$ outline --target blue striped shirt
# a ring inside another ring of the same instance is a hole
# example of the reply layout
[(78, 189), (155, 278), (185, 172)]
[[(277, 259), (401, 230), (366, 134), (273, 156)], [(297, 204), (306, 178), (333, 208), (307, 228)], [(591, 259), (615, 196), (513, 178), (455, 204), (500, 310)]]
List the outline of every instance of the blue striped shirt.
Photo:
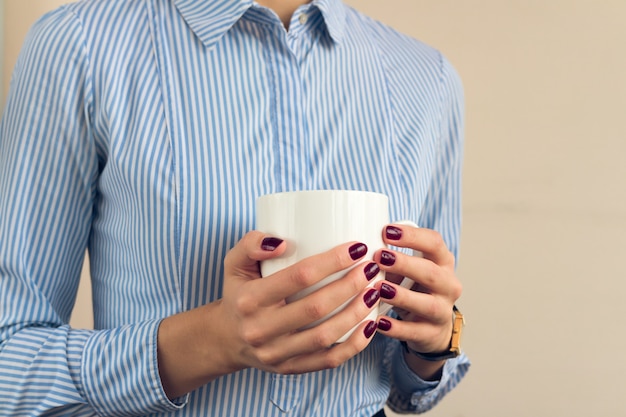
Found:
[[(363, 352), (336, 369), (286, 377), (251, 369), (227, 375), (173, 402), (165, 396), (157, 371), (156, 332), (162, 318), (219, 299), (222, 289), (222, 261), (227, 251), (254, 226), (254, 200), (264, 193), (308, 189), (358, 189), (387, 193), (393, 219), (410, 219), (441, 232), (454, 254), (458, 252), (463, 118), (462, 90), (457, 74), (439, 52), (366, 17), (336, 0), (317, 0), (298, 9), (287, 32), (274, 13), (247, 0), (91, 0), (65, 6), (41, 18), (31, 30), (15, 68), (0, 132), (0, 415), (60, 415), (285, 416), (371, 416), (386, 403), (398, 411), (417, 412), (429, 409), (457, 384), (470, 366), (465, 355), (447, 362), (440, 383), (423, 382), (408, 370), (397, 341), (378, 335)], [(95, 329), (74, 329), (68, 326), (86, 248), (90, 254)]]

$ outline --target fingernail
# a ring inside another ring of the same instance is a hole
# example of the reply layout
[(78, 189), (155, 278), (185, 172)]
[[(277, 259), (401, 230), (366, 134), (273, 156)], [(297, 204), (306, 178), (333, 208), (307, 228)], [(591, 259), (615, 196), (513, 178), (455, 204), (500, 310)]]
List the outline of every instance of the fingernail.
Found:
[(381, 297), (386, 299), (390, 299), (394, 298), (397, 292), (395, 288), (387, 283), (383, 283), (380, 288), (380, 295)]
[(361, 243), (357, 243), (350, 246), (349, 251), (350, 257), (354, 260), (356, 260), (364, 256), (367, 252), (367, 247), (365, 244)]
[(366, 338), (370, 339), (375, 332), (377, 328), (377, 323), (374, 321), (370, 321), (366, 326), (364, 329), (364, 334)]
[(393, 226), (387, 226), (386, 229), (386, 235), (387, 239), (393, 240), (397, 240), (401, 239), (402, 235), (402, 231), (400, 228)]
[(283, 241), (283, 239), (281, 239), (273, 237), (268, 237), (264, 238), (261, 244), (261, 248), (266, 251), (274, 251)]
[(382, 251), (381, 256), (381, 264), (382, 264), (386, 266), (393, 266), (396, 260), (396, 256), (392, 253), (387, 251)]
[(365, 277), (366, 277), (368, 281), (369, 281), (375, 277), (380, 272), (380, 268), (378, 266), (375, 262), (372, 262), (367, 265), (364, 270)]
[(390, 330), (392, 325), (390, 321), (384, 318), (380, 318), (377, 326), (378, 328), (384, 331), (386, 331)]
[(363, 299), (368, 308), (370, 308), (379, 300), (380, 296), (380, 294), (378, 290), (372, 288), (364, 295)]

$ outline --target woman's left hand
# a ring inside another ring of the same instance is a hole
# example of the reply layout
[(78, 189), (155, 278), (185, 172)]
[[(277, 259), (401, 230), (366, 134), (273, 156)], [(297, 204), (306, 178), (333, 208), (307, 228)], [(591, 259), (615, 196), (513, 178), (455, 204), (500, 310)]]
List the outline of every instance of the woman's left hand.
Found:
[[(453, 323), (452, 318), (453, 306), (462, 293), (462, 286), (455, 273), (455, 259), (438, 232), (428, 229), (396, 224), (385, 226), (383, 237), (386, 244), (422, 252), (422, 257), (412, 256), (388, 249), (379, 250), (375, 255), (375, 260), (386, 273), (387, 280), (378, 284), (382, 300), (392, 305), (399, 316), (400, 320), (385, 316), (379, 318), (378, 327), (379, 331), (387, 336), (407, 342), (411, 349), (424, 353), (442, 352), (449, 348), (452, 334)], [(405, 276), (415, 282), (411, 289), (402, 288), (399, 284)], [(421, 361), (411, 361), (410, 365), (415, 365), (419, 368)], [(429, 365), (427, 374), (433, 370)]]

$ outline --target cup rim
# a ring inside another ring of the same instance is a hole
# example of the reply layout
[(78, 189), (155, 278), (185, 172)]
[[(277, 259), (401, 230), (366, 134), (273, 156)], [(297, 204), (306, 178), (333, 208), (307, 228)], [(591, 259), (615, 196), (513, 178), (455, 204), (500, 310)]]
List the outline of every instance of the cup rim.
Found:
[(264, 194), (258, 197), (257, 199), (269, 198), (270, 197), (285, 195), (302, 194), (330, 194), (334, 193), (351, 194), (370, 195), (388, 198), (386, 194), (374, 191), (362, 190), (340, 189), (324, 189), (322, 190), (300, 190), (286, 191)]

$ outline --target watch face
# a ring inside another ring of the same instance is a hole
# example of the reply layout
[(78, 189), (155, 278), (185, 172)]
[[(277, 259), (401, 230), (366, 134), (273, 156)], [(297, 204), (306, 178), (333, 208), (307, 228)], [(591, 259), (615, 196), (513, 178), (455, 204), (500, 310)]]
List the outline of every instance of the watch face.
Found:
[(461, 351), (461, 345), (460, 347), (462, 329), (464, 326), (465, 322), (463, 314), (454, 306), (454, 314), (453, 331), (451, 341), (451, 351), (455, 352), (457, 357)]

